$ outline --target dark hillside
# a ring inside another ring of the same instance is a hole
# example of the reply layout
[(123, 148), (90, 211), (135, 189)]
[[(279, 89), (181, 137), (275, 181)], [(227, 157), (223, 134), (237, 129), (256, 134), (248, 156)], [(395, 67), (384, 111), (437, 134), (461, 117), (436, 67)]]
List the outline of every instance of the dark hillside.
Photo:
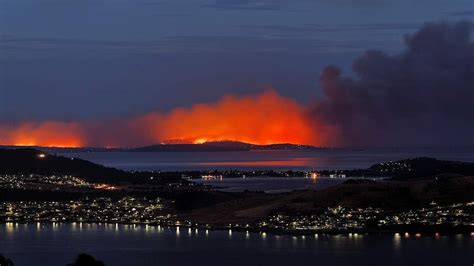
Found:
[(150, 180), (152, 173), (144, 172), (129, 172), (96, 164), (85, 160), (52, 155), (38, 150), (27, 148), (19, 149), (0, 149), (0, 174), (23, 174), (64, 175), (73, 175), (84, 179), (90, 182), (99, 182), (117, 183), (121, 182), (140, 183), (156, 183), (168, 181), (176, 181), (177, 177), (173, 176), (166, 180), (166, 178), (157, 178)]
[(397, 180), (410, 180), (444, 174), (461, 175), (465, 176), (470, 175), (474, 175), (474, 163), (467, 162), (451, 161), (438, 160), (433, 158), (423, 157), (402, 160), (398, 161), (380, 163), (372, 166), (367, 170), (374, 173), (378, 173), (384, 176), (390, 176)]

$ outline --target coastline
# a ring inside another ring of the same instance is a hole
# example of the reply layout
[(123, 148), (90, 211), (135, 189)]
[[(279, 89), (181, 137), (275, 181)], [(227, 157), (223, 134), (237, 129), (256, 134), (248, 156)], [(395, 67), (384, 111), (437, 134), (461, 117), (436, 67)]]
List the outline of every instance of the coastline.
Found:
[(411, 237), (430, 236), (434, 237), (460, 235), (474, 237), (474, 226), (461, 226), (457, 227), (435, 226), (403, 226), (396, 228), (384, 228), (380, 230), (372, 229), (350, 229), (328, 230), (292, 230), (246, 227), (231, 227), (222, 225), (220, 226), (193, 225), (189, 226), (184, 224), (173, 224), (141, 223), (106, 222), (78, 221), (76, 222), (0, 222), (0, 225), (7, 227), (13, 226), (13, 228), (25, 225), (29, 226), (36, 225), (37, 229), (43, 226), (65, 226), (86, 227), (97, 226), (106, 229), (114, 229), (119, 230), (118, 226), (127, 227), (126, 229), (146, 228), (148, 230), (169, 230), (173, 229), (177, 231), (184, 230), (201, 231), (218, 232), (225, 232), (252, 233), (276, 235), (299, 236), (332, 235), (346, 235), (350, 236), (357, 235), (395, 235), (407, 238)]

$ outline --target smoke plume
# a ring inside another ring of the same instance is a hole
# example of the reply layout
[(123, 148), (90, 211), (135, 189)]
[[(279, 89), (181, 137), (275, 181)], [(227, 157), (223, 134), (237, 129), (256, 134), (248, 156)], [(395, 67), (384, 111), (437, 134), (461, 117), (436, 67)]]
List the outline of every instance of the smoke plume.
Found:
[(328, 66), (322, 73), (320, 80), (324, 95), (312, 108), (312, 117), (319, 123), (323, 122), (339, 134), (335, 139), (337, 145), (356, 146), (387, 146), (400, 145), (405, 146), (442, 145), (474, 145), (474, 44), (472, 38), (473, 25), (467, 21), (454, 24), (443, 23), (427, 24), (414, 34), (405, 37), (405, 48), (403, 52), (392, 56), (379, 51), (368, 51), (353, 63), (353, 71), (356, 78), (345, 77), (336, 66)]

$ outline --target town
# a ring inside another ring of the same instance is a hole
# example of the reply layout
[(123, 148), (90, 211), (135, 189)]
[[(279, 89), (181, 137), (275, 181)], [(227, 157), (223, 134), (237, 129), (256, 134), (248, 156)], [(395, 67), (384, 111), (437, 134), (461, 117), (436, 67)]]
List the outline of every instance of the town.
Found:
[(63, 223), (74, 222), (97, 223), (116, 223), (139, 224), (167, 224), (172, 221), (176, 220), (175, 215), (169, 212), (169, 208), (165, 208), (165, 202), (159, 198), (153, 199), (149, 199), (129, 197), (124, 197), (117, 200), (109, 198), (93, 198), (95, 199), (84, 198), (80, 200), (64, 201), (32, 201), (4, 202), (0, 203), (0, 220), (4, 222), (19, 222), (23, 223), (40, 222), (59, 222)]
[(116, 200), (109, 198), (84, 199), (69, 201), (32, 201), (4, 202), (0, 203), (0, 221), (7, 223), (94, 223), (167, 226), (178, 226), (199, 229), (197, 228), (245, 231), (271, 232), (296, 234), (319, 233), (336, 233), (382, 231), (441, 231), (445, 228), (454, 229), (460, 232), (469, 233), (474, 225), (474, 202), (441, 206), (433, 202), (426, 208), (393, 211), (380, 208), (349, 208), (340, 206), (330, 207), (318, 214), (298, 215), (276, 214), (258, 222), (234, 224), (202, 224), (182, 219), (178, 213), (172, 208), (172, 202), (157, 198), (153, 199), (128, 197)]
[(293, 216), (283, 215), (274, 215), (265, 220), (260, 223), (260, 227), (272, 231), (305, 232), (315, 231), (338, 232), (347, 232), (368, 231), (376, 229), (378, 231), (391, 231), (403, 228), (408, 228), (426, 231), (434, 230), (437, 228), (461, 228), (463, 227), (468, 228), (474, 226), (474, 202), (462, 204), (454, 204), (446, 206), (439, 206), (433, 201), (429, 207), (425, 208), (405, 210), (387, 210), (380, 208), (348, 208), (340, 206), (328, 208), (320, 214), (312, 215), (297, 215)]

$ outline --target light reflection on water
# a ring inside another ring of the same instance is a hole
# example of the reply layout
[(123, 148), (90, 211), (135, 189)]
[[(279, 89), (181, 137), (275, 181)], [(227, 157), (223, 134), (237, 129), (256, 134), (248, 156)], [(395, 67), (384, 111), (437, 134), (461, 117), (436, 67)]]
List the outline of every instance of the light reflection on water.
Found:
[(395, 233), (393, 239), (393, 244), (394, 248), (397, 253), (400, 251), (401, 241), (401, 237), (399, 233)]
[[(397, 265), (410, 259), (415, 263), (425, 256), (433, 258), (434, 265), (439, 265), (450, 256), (442, 252), (447, 249), (457, 253), (456, 261), (463, 262), (471, 259), (470, 251), (474, 248), (474, 236), (458, 234), (449, 236), (431, 235), (412, 235), (404, 237), (404, 233), (371, 235), (353, 233), (334, 235), (321, 234), (301, 235), (280, 235), (269, 233), (228, 230), (222, 231), (211, 231), (206, 228), (203, 235), (197, 229), (175, 226), (168, 227), (148, 225), (102, 224), (76, 223), (43, 223), (29, 224), (7, 223), (0, 226), (0, 251), (17, 261), (17, 265), (26, 265), (47, 252), (54, 253), (58, 262), (44, 265), (66, 265), (78, 252), (89, 252), (104, 260), (107, 265), (155, 265), (150, 261), (161, 261), (160, 265), (220, 265), (209, 263), (207, 255), (225, 259), (237, 253), (247, 254), (247, 265), (263, 265), (255, 260), (256, 252), (272, 265), (285, 265), (290, 262), (286, 257), (302, 256), (301, 259), (309, 259), (315, 256), (322, 262), (331, 262), (331, 259), (336, 259), (335, 263), (341, 265), (365, 265), (356, 263), (365, 255), (381, 259), (396, 258), (401, 259), (385, 265)], [(132, 264), (126, 259), (137, 255), (142, 260), (140, 264)], [(418, 265), (428, 265), (429, 259)], [(196, 264), (187, 261), (191, 256)], [(209, 252), (219, 250), (219, 254)], [(341, 257), (349, 257), (346, 261)], [(163, 257), (170, 259), (162, 261)], [(223, 264), (230, 265), (242, 265), (238, 264)]]
[(193, 180), (193, 182), (209, 185), (215, 187), (217, 190), (229, 192), (241, 192), (246, 190), (251, 191), (264, 191), (268, 193), (274, 193), (285, 192), (295, 190), (320, 190), (343, 183), (348, 179), (359, 179), (354, 177), (340, 178), (319, 177), (315, 179), (300, 177), (258, 177), (254, 178), (225, 178), (222, 180)]
[(231, 168), (235, 167), (242, 168), (263, 168), (267, 167), (271, 168), (275, 167), (280, 168), (286, 168), (284, 167), (293, 168), (310, 168), (316, 164), (316, 160), (313, 158), (303, 157), (299, 157), (301, 158), (296, 158), (276, 160), (270, 160), (248, 161), (231, 161), (209, 162), (200, 162), (191, 164), (200, 167), (209, 168), (218, 167)]
[(98, 163), (127, 170), (160, 170), (171, 171), (194, 170), (234, 169), (243, 170), (272, 169), (279, 170), (342, 169), (365, 168), (373, 164), (387, 161), (426, 156), (441, 159), (449, 160), (474, 161), (474, 148), (468, 147), (466, 148), (418, 148), (378, 149), (345, 149), (311, 150), (254, 151), (226, 152), (99, 152), (86, 152), (66, 153), (62, 155), (69, 157), (76, 157)]

